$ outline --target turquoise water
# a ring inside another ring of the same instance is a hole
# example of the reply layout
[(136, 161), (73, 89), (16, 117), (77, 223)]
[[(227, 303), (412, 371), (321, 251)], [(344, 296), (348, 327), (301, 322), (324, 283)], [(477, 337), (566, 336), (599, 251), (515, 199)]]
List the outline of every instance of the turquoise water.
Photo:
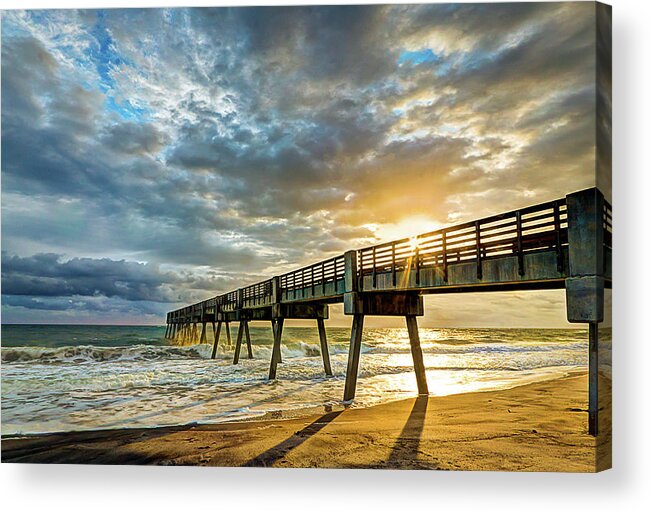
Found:
[[(267, 381), (272, 339), (270, 326), (251, 328), (254, 359), (248, 360), (244, 349), (238, 366), (232, 364), (234, 348), (226, 344), (223, 331), (216, 359), (211, 361), (212, 334), (209, 330), (208, 344), (184, 346), (174, 345), (164, 339), (165, 327), (93, 326), (24, 326), (6, 325), (2, 327), (2, 434), (7, 434), (183, 424), (193, 422), (208, 423), (255, 418), (267, 414), (283, 418), (342, 406), (350, 328), (328, 328), (328, 341), (334, 376), (325, 378), (316, 329), (287, 326), (283, 333), (282, 362), (278, 368), (278, 380)], [(530, 382), (554, 378), (587, 367), (587, 330), (483, 329), (419, 329), (431, 395), (443, 395), (482, 390), (507, 388)], [(368, 328), (364, 333), (355, 406), (367, 406), (415, 395), (416, 385), (406, 329)], [(609, 341), (601, 338), (600, 355), (609, 353)], [(233, 328), (233, 343), (238, 332)]]

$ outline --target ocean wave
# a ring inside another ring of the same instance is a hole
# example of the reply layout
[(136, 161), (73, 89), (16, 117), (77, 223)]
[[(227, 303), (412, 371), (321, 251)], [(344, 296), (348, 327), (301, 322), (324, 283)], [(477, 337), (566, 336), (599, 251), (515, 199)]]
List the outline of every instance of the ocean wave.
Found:
[(1, 349), (1, 359), (3, 364), (10, 363), (25, 363), (29, 362), (48, 363), (71, 363), (104, 362), (122, 360), (150, 360), (179, 358), (184, 359), (201, 359), (210, 357), (211, 347), (206, 344), (181, 347), (146, 345), (139, 345), (116, 347), (101, 347), (88, 345), (68, 346), (55, 348), (35, 347), (9, 347)]
[[(18, 363), (38, 363), (45, 364), (68, 363), (81, 363), (122, 361), (186, 359), (210, 359), (213, 348), (211, 344), (198, 344), (187, 346), (136, 345), (113, 347), (101, 347), (89, 345), (67, 346), (54, 348), (38, 347), (3, 347), (1, 351), (1, 360), (3, 364)], [(317, 357), (321, 356), (319, 345), (300, 342), (281, 346), (282, 358)], [(233, 359), (235, 346), (219, 345), (216, 355), (216, 359)], [(253, 345), (254, 356), (265, 359), (271, 358), (272, 347), (268, 345)], [(330, 346), (329, 350), (330, 354), (347, 353), (347, 348)], [(240, 357), (246, 357), (246, 348), (243, 343)]]

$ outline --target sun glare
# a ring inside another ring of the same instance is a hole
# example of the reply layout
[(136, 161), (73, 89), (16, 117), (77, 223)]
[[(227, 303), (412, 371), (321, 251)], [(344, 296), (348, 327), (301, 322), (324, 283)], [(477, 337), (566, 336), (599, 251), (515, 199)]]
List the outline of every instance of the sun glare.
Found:
[(395, 223), (378, 225), (375, 231), (376, 236), (383, 241), (389, 241), (409, 237), (414, 237), (421, 234), (433, 231), (441, 227), (439, 223), (423, 216), (416, 216), (403, 219)]

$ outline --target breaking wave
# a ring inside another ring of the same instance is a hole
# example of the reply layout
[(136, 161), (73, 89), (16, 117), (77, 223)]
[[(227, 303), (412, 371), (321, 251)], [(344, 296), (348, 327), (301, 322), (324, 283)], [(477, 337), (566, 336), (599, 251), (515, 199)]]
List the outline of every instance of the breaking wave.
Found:
[[(184, 359), (210, 359), (212, 352), (212, 344), (198, 344), (189, 346), (173, 346), (139, 345), (112, 347), (101, 347), (89, 345), (69, 346), (55, 348), (37, 347), (7, 347), (1, 349), (1, 360), (3, 364), (14, 363), (39, 363), (43, 364), (108, 362), (115, 361), (144, 361)], [(320, 347), (316, 345), (301, 342), (288, 346), (282, 346), (281, 355), (286, 358), (305, 357), (320, 357)], [(232, 359), (234, 351), (234, 346), (219, 345), (216, 358), (221, 359)], [(253, 345), (253, 350), (255, 355), (263, 358), (271, 356), (272, 346)], [(344, 353), (343, 347), (336, 347), (330, 346), (329, 350), (331, 354)], [(246, 357), (246, 345), (242, 347), (241, 357)]]

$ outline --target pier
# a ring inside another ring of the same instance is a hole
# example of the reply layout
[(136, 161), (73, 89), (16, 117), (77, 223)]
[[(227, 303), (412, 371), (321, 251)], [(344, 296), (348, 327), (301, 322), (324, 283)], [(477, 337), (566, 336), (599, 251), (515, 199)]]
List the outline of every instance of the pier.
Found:
[(424, 315), (423, 298), (424, 294), (527, 290), (565, 289), (568, 322), (588, 324), (589, 398), (588, 432), (596, 437), (598, 430), (598, 325), (604, 318), (604, 289), (612, 286), (612, 207), (597, 188), (589, 188), (552, 201), (441, 229), (412, 237), (354, 250), (168, 313), (165, 337), (169, 339), (205, 343), (209, 327), (214, 334), (213, 359), (223, 330), (230, 346), (230, 325), (236, 321), (239, 325), (233, 360), (237, 365), (245, 342), (247, 358), (254, 358), (249, 332), (249, 321), (270, 322), (273, 345), (268, 377), (275, 380), (281, 357), (281, 347), (284, 322), (291, 319), (314, 320), (318, 331), (325, 375), (332, 375), (325, 324), (330, 303), (343, 303), (345, 315), (353, 316), (343, 401), (351, 401), (355, 397), (365, 316), (388, 316), (405, 317), (419, 396), (428, 394), (425, 368), (420, 343), (417, 318)]

